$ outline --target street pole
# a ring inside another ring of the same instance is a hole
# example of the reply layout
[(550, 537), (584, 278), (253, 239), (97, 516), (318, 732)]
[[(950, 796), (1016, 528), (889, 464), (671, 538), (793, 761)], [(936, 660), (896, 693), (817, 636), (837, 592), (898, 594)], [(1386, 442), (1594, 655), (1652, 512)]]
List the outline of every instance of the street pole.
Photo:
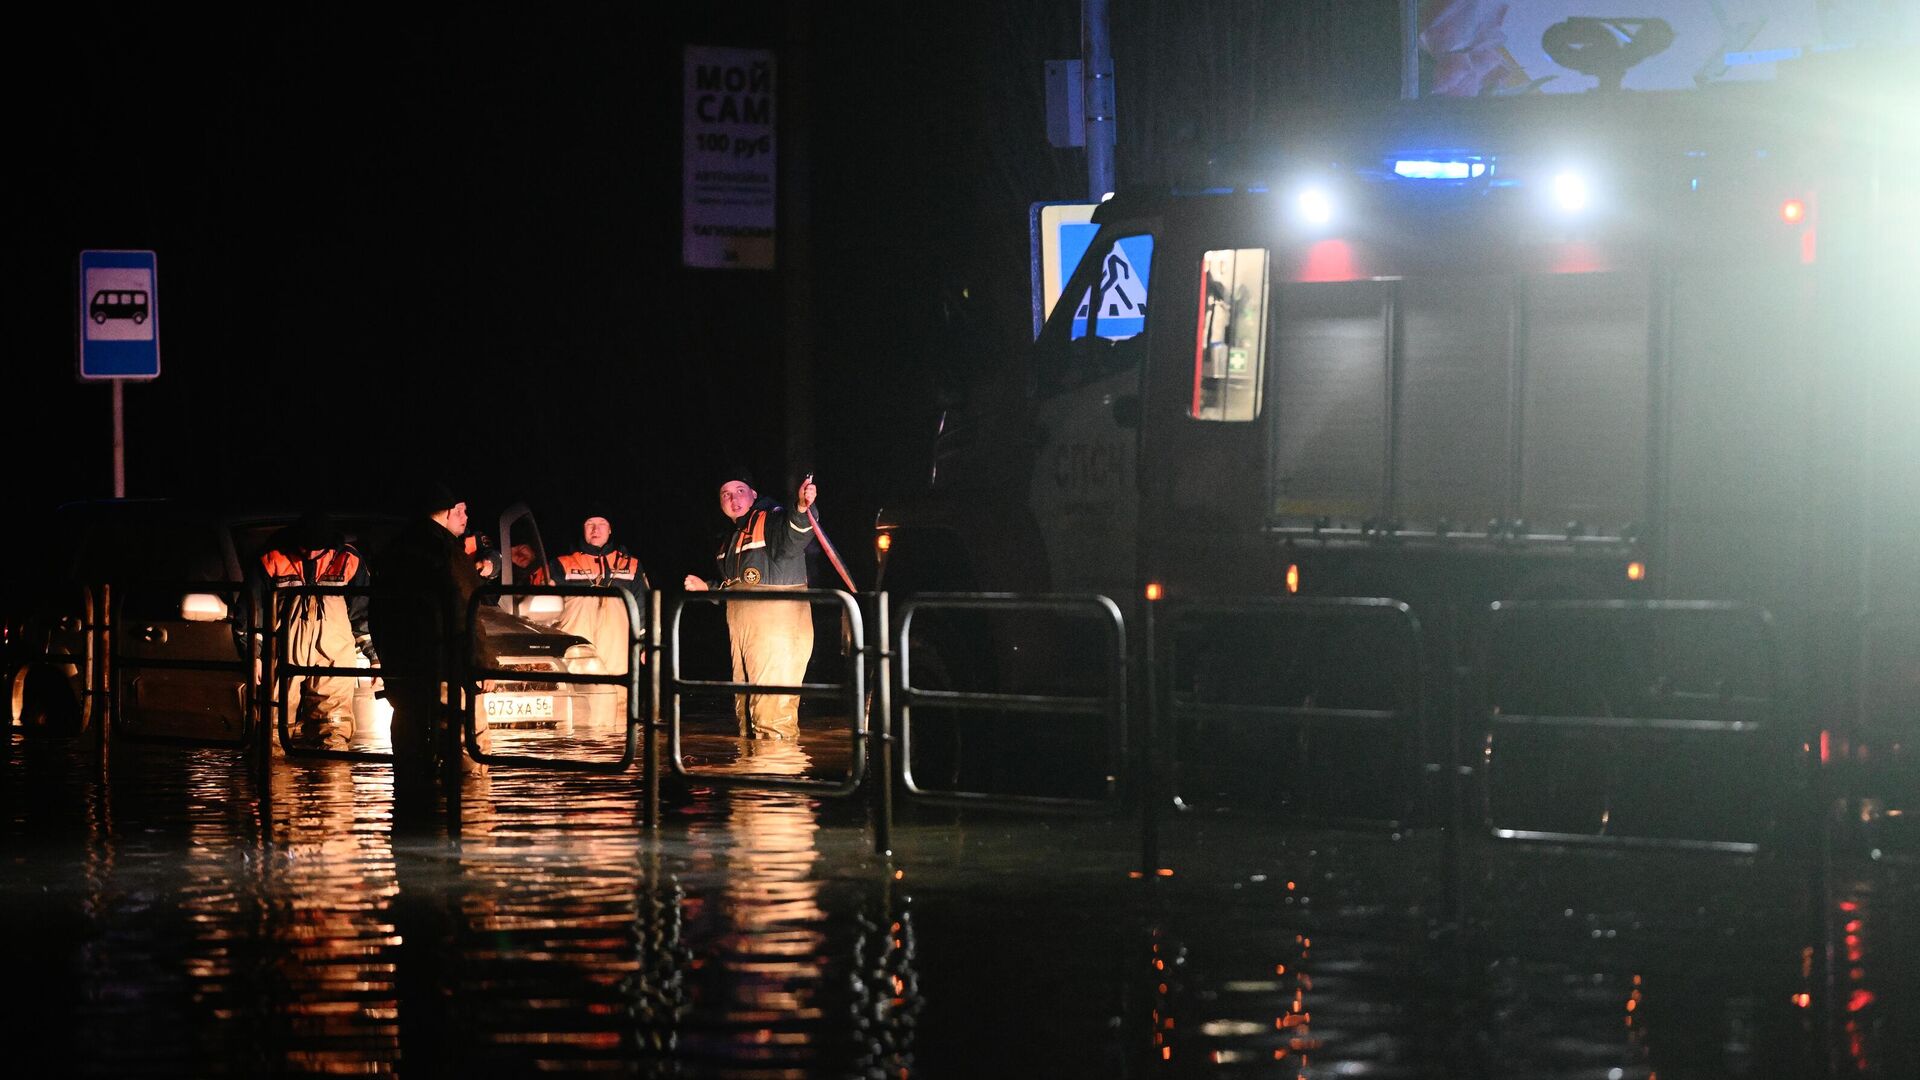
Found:
[(1115, 190), (1114, 149), (1116, 140), (1113, 65), (1110, 44), (1107, 0), (1082, 0), (1082, 98), (1090, 200), (1099, 201)]
[(116, 378), (111, 380), (113, 427), (113, 494), (115, 498), (124, 498), (126, 493), (125, 478), (125, 457), (123, 379)]
[(1405, 100), (1413, 100), (1419, 98), (1419, 0), (1401, 0), (1401, 86), (1400, 97)]

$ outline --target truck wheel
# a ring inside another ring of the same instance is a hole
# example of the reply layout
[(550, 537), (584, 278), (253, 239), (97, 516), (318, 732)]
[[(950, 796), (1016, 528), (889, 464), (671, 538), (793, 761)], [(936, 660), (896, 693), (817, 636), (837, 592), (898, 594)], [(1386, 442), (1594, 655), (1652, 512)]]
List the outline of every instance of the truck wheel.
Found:
[(14, 671), (9, 681), (9, 724), (25, 729), (58, 734), (75, 734), (82, 730), (82, 711), (68, 678), (61, 673), (43, 665), (21, 665)]
[[(911, 746), (912, 760), (901, 764), (910, 766), (916, 785), (929, 790), (954, 790), (974, 781), (963, 767), (970, 744), (984, 740), (966, 738), (969, 721), (980, 720), (980, 715), (922, 704), (916, 711)], [(916, 618), (910, 650), (911, 674), (915, 689), (945, 691), (977, 689), (977, 664), (950, 623), (924, 616)]]

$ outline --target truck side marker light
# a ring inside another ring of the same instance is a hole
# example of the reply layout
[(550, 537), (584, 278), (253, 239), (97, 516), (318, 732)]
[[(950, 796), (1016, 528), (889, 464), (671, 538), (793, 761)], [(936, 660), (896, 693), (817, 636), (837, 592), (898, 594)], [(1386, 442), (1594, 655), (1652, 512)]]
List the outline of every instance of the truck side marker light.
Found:
[(880, 533), (876, 539), (876, 546), (879, 551), (883, 553), (889, 551), (892, 545), (892, 537), (890, 533)]
[(1165, 594), (1161, 583), (1155, 582), (1149, 582), (1145, 588), (1145, 598), (1150, 602), (1156, 602), (1161, 600)]
[(1288, 564), (1285, 577), (1286, 589), (1289, 594), (1298, 594), (1300, 584), (1300, 572), (1297, 564)]
[(1645, 564), (1639, 561), (1634, 561), (1629, 563), (1626, 569), (1626, 575), (1629, 581), (1638, 582), (1644, 580), (1646, 573)]

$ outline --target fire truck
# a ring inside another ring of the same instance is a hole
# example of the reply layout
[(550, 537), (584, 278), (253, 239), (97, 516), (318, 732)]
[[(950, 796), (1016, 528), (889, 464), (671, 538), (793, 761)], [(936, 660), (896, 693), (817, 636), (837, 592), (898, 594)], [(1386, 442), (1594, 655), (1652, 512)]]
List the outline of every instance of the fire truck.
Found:
[[(881, 512), (878, 527), (885, 589), (1106, 594), (1137, 615), (1150, 597), (1395, 597), (1420, 616), (1438, 662), (1464, 656), (1470, 625), (1496, 603), (1611, 599), (1729, 601), (1761, 608), (1777, 629), (1795, 693), (1834, 689), (1857, 669), (1860, 620), (1920, 610), (1920, 103), (1913, 56), (1854, 52), (1803, 60), (1773, 81), (1686, 91), (1432, 100), (1289, 117), (1267, 156), (1204, 192), (1121, 191), (1096, 209), (1096, 233), (1028, 355), (943, 425), (930, 488)], [(991, 649), (1010, 663), (1018, 642)]]

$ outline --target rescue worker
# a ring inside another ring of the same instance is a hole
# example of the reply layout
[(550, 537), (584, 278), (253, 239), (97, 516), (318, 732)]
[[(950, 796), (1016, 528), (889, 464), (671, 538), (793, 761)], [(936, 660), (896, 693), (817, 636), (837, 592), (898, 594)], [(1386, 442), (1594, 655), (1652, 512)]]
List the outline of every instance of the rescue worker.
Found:
[(551, 582), (547, 568), (538, 564), (538, 556), (533, 546), (526, 543), (516, 543), (511, 546), (509, 554), (514, 568), (514, 582), (521, 585), (544, 586)]
[(485, 581), (490, 583), (499, 581), (502, 563), (500, 553), (492, 545), (491, 539), (483, 534), (477, 534), (470, 531), (461, 536), (462, 549), (472, 559), (476, 573)]
[[(367, 619), (368, 597), (304, 593), (275, 599), (280, 629), (280, 662), (321, 667), (366, 667), (375, 661)], [(312, 512), (275, 534), (259, 559), (267, 581), (274, 589), (304, 585), (367, 587), (368, 576), (362, 559), (325, 514)], [(354, 696), (359, 678), (346, 675), (295, 675), (287, 685), (289, 699), (298, 701), (293, 716), (300, 742), (332, 750), (348, 750), (354, 731)]]
[[(640, 561), (621, 545), (612, 542), (612, 522), (606, 511), (592, 508), (582, 522), (582, 543), (578, 548), (553, 560), (548, 575), (556, 585), (614, 586), (643, 603), (642, 595), (649, 587)], [(566, 597), (556, 629), (583, 637), (592, 644), (606, 674), (626, 674), (629, 670), (629, 615), (621, 599), (610, 596), (577, 597)]]
[[(371, 628), (386, 668), (384, 679), (393, 708), (392, 739), (396, 763), (396, 784), (414, 785), (428, 777), (445, 741), (453, 647), (466, 640), (469, 603), (482, 582), (461, 539), (466, 530), (467, 506), (442, 484), (432, 484), (416, 505), (417, 516), (398, 531), (378, 557), (383, 587), (370, 604)], [(477, 743), (484, 752), (491, 749), (491, 739), (484, 717), (475, 717)], [(485, 767), (462, 754), (462, 766), (469, 774), (484, 773)]]
[[(688, 574), (684, 580), (686, 590), (799, 590), (807, 587), (806, 551), (813, 539), (813, 525), (807, 513), (818, 493), (810, 475), (798, 489), (794, 510), (788, 511), (758, 495), (746, 470), (729, 471), (718, 488), (720, 507), (734, 525), (717, 554), (718, 578), (710, 581)], [(803, 681), (813, 647), (812, 605), (804, 601), (729, 603), (725, 606), (732, 652), (733, 682), (795, 686)], [(798, 739), (798, 694), (740, 694), (736, 696), (736, 714), (743, 738)]]

